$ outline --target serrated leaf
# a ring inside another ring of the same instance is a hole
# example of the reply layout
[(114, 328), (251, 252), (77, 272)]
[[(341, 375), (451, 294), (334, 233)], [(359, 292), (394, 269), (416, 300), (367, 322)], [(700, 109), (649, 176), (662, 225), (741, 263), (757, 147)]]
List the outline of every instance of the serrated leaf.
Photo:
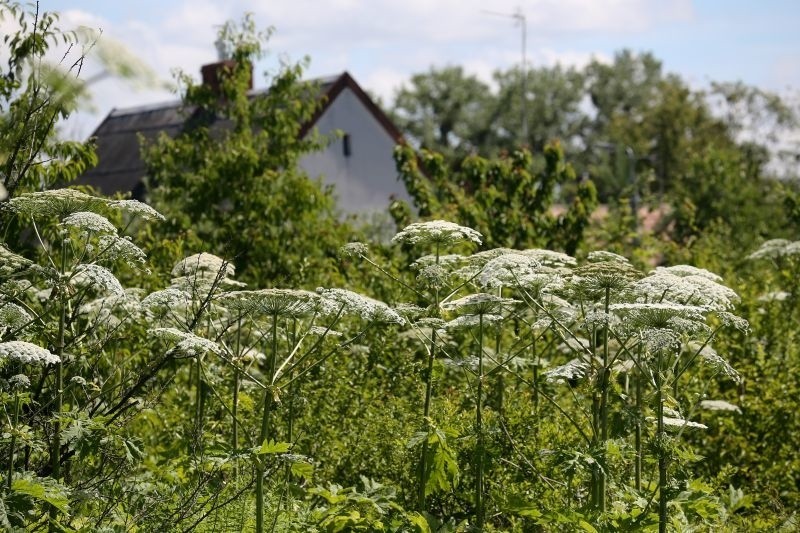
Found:
[(307, 481), (311, 481), (313, 473), (314, 468), (310, 463), (304, 462), (296, 462), (291, 465), (291, 472), (295, 475), (304, 479)]
[(263, 444), (258, 448), (257, 448), (255, 452), (257, 455), (270, 454), (276, 454), (285, 453), (289, 451), (291, 444), (284, 442), (277, 442), (273, 440), (265, 440)]
[(66, 487), (62, 486), (54, 480), (47, 478), (42, 479), (36, 478), (15, 478), (12, 483), (12, 491), (19, 494), (23, 494), (51, 505), (59, 510), (62, 514), (68, 514), (68, 495)]

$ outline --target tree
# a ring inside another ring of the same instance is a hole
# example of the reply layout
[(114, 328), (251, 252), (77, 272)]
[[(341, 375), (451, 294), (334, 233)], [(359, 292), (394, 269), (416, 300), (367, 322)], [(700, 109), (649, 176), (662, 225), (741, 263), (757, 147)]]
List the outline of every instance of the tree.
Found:
[[(22, 192), (39, 190), (60, 182), (70, 181), (97, 162), (91, 143), (64, 141), (57, 138), (56, 123), (75, 110), (85, 94), (83, 83), (78, 78), (85, 55), (92, 43), (82, 44), (77, 32), (64, 32), (57, 26), (58, 14), (39, 11), (38, 7), (26, 8), (15, 2), (3, 2), (0, 6), (0, 22), (8, 21), (11, 26), (18, 24), (19, 30), (4, 35), (3, 42), (9, 54), (7, 67), (0, 71), (0, 202), (3, 196), (12, 197)], [(65, 44), (69, 49), (56, 64), (48, 61), (48, 52), (58, 44)]]
[[(544, 153), (545, 167), (537, 172), (531, 153), (525, 150), (518, 150), (508, 156), (492, 159), (470, 156), (464, 159), (457, 170), (451, 171), (441, 154), (423, 150), (419, 155), (409, 146), (399, 146), (394, 153), (398, 171), (409, 192), (420, 217), (451, 220), (475, 229), (483, 235), (485, 246), (515, 248), (547, 247), (562, 249), (570, 254), (574, 253), (583, 236), (583, 231), (596, 204), (596, 194), (593, 183), (587, 180), (577, 181), (572, 167), (565, 161), (563, 150), (558, 143), (546, 146)], [(564, 213), (556, 215), (551, 209), (556, 186), (572, 184), (576, 189), (570, 206)], [(410, 220), (410, 209), (398, 200), (390, 208), (399, 228), (407, 225)]]
[(584, 91), (584, 74), (573, 68), (565, 68), (560, 65), (530, 69), (526, 71), (526, 78), (527, 89), (526, 112), (528, 119), (528, 138), (520, 139), (522, 113), (520, 96), (522, 87), (520, 69), (514, 68), (507, 71), (495, 71), (494, 78), (499, 87), (493, 113), (495, 127), (493, 131), (492, 148), (511, 151), (518, 145), (526, 145), (536, 152), (542, 151), (547, 143), (559, 139), (568, 153), (575, 152), (575, 140), (583, 135), (589, 118), (581, 107)]
[(457, 154), (464, 155), (484, 144), (492, 120), (487, 120), (487, 111), (493, 107), (489, 87), (474, 76), (466, 75), (461, 67), (452, 66), (440, 69), (432, 68), (428, 72), (414, 75), (411, 80), (409, 87), (402, 87), (395, 97), (394, 106), (394, 117), (400, 127), (422, 148), (439, 151), (451, 157)]
[(321, 146), (316, 136), (301, 138), (300, 131), (319, 105), (318, 91), (313, 85), (301, 82), (303, 64), (284, 64), (268, 81), (269, 89), (255, 94), (249, 93), (251, 66), (263, 53), (270, 32), (258, 32), (250, 16), (245, 16), (240, 25), (228, 22), (220, 31), (220, 41), (229, 49), (231, 62), (222, 71), (218, 93), (181, 73), (182, 97), (188, 120), (183, 132), (173, 139), (163, 133), (155, 142), (144, 144), (143, 152), (153, 203), (168, 217), (168, 230), (161, 237), (185, 236), (188, 247), (205, 250), (234, 260), (242, 278), (262, 285), (278, 281), (282, 284), (299, 284), (330, 271), (339, 243), (346, 240), (347, 226), (339, 221), (330, 192), (298, 170), (298, 160), (304, 154)]

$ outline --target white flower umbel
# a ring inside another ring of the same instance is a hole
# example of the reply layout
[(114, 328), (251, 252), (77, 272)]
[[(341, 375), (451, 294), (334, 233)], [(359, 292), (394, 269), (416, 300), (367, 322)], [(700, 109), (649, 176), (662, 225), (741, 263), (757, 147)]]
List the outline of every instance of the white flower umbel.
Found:
[[(700, 423), (687, 420), (681, 418), (671, 417), (663, 417), (663, 425), (669, 427), (684, 428), (705, 429), (709, 428), (705, 425)], [(650, 418), (651, 421), (656, 422), (656, 419)]]
[(398, 233), (392, 239), (392, 243), (405, 243), (413, 245), (426, 245), (431, 244), (447, 246), (466, 241), (481, 244), (482, 240), (482, 235), (476, 230), (447, 221), (436, 220), (427, 222), (414, 223), (408, 226)]
[(557, 269), (570, 268), (577, 265), (576, 259), (564, 253), (543, 249), (528, 249), (521, 252), (524, 255), (530, 256), (542, 265)]
[(576, 380), (584, 377), (587, 373), (590, 367), (588, 362), (576, 358), (563, 365), (547, 370), (544, 374), (548, 382), (555, 383), (561, 383), (568, 381)]
[(621, 303), (610, 305), (609, 309), (623, 318), (631, 327), (671, 328), (670, 320), (675, 317), (704, 323), (706, 308), (697, 306), (669, 303)]
[(108, 206), (110, 201), (105, 199), (89, 195), (73, 189), (60, 189), (47, 191), (25, 193), (9, 200), (8, 204), (14, 212), (22, 216), (36, 218), (41, 218), (55, 215), (61, 219), (71, 213), (83, 211), (97, 211)]
[(223, 348), (216, 343), (212, 341), (188, 332), (184, 332), (174, 328), (152, 328), (147, 332), (169, 344), (174, 345), (171, 351), (190, 357), (196, 357), (205, 353), (210, 352), (218, 354), (224, 354)]
[(273, 288), (253, 291), (254, 302), (257, 311), (272, 316), (299, 317), (311, 312), (313, 308), (313, 301), (306, 292), (289, 289), (283, 289)]
[(367, 245), (363, 243), (359, 242), (351, 242), (339, 248), (339, 256), (347, 258), (359, 258), (368, 255), (369, 249)]
[(730, 310), (739, 299), (733, 290), (712, 280), (706, 275), (678, 275), (665, 269), (661, 269), (654, 272), (650, 275), (635, 282), (632, 288), (637, 300), (649, 302), (670, 302), (680, 304), (701, 306), (711, 310)]
[(124, 296), (125, 292), (122, 286), (114, 274), (108, 269), (102, 266), (95, 264), (80, 264), (74, 269), (71, 283), (78, 287), (86, 287), (91, 288), (102, 293), (111, 293), (120, 296)]
[(318, 293), (325, 299), (337, 305), (338, 308), (343, 308), (344, 312), (360, 316), (364, 320), (401, 325), (405, 324), (405, 319), (399, 314), (384, 303), (348, 290), (339, 288), (318, 288)]
[(663, 267), (657, 267), (653, 272), (666, 272), (680, 277), (695, 276), (699, 276), (704, 277), (716, 283), (720, 283), (724, 280), (720, 276), (707, 270), (690, 265), (673, 265), (675, 266)]
[(142, 307), (158, 314), (178, 309), (182, 310), (188, 308), (191, 302), (191, 297), (185, 292), (174, 287), (168, 288), (154, 292), (145, 297), (141, 302)]
[(510, 306), (521, 302), (510, 298), (504, 298), (493, 294), (485, 293), (475, 293), (455, 300), (442, 302), (440, 306), (444, 311), (452, 311), (464, 314), (475, 314), (473, 315), (487, 314), (500, 309), (505, 306)]
[(591, 263), (608, 262), (614, 262), (626, 264), (630, 264), (628, 259), (620, 255), (610, 252), (601, 250), (599, 251), (593, 251), (589, 253), (587, 257), (587, 261)]
[(735, 383), (740, 384), (742, 381), (741, 375), (722, 357), (710, 346), (707, 343), (702, 345), (696, 342), (689, 342), (689, 349), (694, 353), (698, 353), (702, 361), (723, 373)]
[(26, 310), (20, 306), (12, 302), (4, 301), (0, 298), (0, 332), (16, 330), (30, 323), (32, 318)]
[(118, 200), (109, 202), (109, 206), (113, 208), (118, 209), (130, 215), (139, 217), (146, 221), (155, 220), (164, 221), (165, 217), (153, 208), (145, 203), (135, 200), (129, 199), (127, 200)]
[(495, 288), (521, 285), (525, 285), (525, 281), (536, 274), (541, 265), (537, 260), (527, 255), (519, 253), (508, 253), (499, 256), (487, 262), (483, 268), (477, 279), (478, 283), (481, 287), (486, 287)]
[(800, 254), (800, 241), (790, 241), (783, 239), (775, 239), (764, 242), (759, 249), (749, 255), (748, 258), (752, 260), (759, 259), (776, 259), (782, 257)]
[(9, 341), (0, 343), (0, 359), (10, 359), (19, 361), (26, 364), (39, 364), (43, 365), (60, 363), (60, 358), (46, 349), (25, 341)]
[(83, 232), (98, 234), (104, 233), (113, 234), (117, 233), (116, 227), (105, 217), (97, 213), (86, 211), (78, 211), (67, 216), (62, 220), (61, 225), (67, 227), (75, 228)]
[(472, 329), (480, 327), (481, 325), (485, 328), (489, 328), (500, 324), (504, 319), (504, 317), (500, 315), (488, 313), (489, 314), (468, 314), (459, 316), (445, 324), (445, 329), (448, 331), (456, 331), (464, 329)]
[(221, 272), (223, 277), (229, 277), (235, 275), (235, 268), (233, 264), (215, 255), (204, 252), (187, 257), (175, 264), (171, 272), (172, 278), (189, 277), (214, 277)]
[[(438, 256), (438, 264), (445, 268), (451, 268), (465, 261), (465, 256), (458, 254), (447, 254)], [(414, 270), (420, 270), (431, 265), (437, 264), (437, 259), (436, 255), (431, 254), (420, 257), (409, 266)]]
[(2, 244), (0, 244), (0, 276), (7, 276), (25, 269), (31, 266), (33, 262), (11, 251)]
[(146, 261), (146, 254), (127, 237), (121, 237), (116, 235), (104, 234), (99, 237), (96, 260), (106, 262), (112, 262), (121, 261), (134, 268), (140, 268)]
[(731, 412), (742, 413), (741, 409), (737, 406), (726, 401), (722, 400), (702, 400), (700, 403), (700, 408), (713, 411), (726, 411)]

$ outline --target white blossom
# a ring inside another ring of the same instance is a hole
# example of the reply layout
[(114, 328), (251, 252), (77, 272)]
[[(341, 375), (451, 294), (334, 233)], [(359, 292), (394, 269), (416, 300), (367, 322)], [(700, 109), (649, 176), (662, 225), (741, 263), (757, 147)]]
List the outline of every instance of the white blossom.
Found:
[(548, 382), (557, 383), (561, 383), (572, 380), (580, 379), (586, 375), (590, 367), (589, 363), (583, 360), (575, 358), (563, 365), (547, 370), (544, 374)]
[(620, 255), (607, 251), (601, 250), (599, 251), (593, 251), (589, 253), (587, 257), (587, 261), (591, 263), (608, 262), (615, 262), (619, 263), (630, 264), (628, 259)]
[(486, 314), (495, 311), (502, 307), (519, 303), (519, 301), (509, 298), (504, 298), (493, 294), (485, 293), (476, 293), (451, 301), (442, 302), (440, 306), (443, 310), (452, 311), (469, 314)]
[(125, 292), (119, 281), (113, 273), (105, 267), (95, 264), (80, 264), (73, 271), (72, 283), (78, 286), (85, 286), (93, 288), (102, 292), (109, 292), (119, 296), (124, 296)]
[(216, 343), (212, 341), (188, 332), (184, 332), (175, 328), (152, 328), (147, 332), (169, 344), (174, 344), (173, 350), (178, 353), (191, 357), (195, 357), (207, 352), (212, 352), (218, 354), (223, 354), (224, 350)]
[(110, 262), (122, 261), (133, 268), (138, 268), (146, 262), (146, 254), (127, 237), (121, 237), (116, 235), (104, 234), (99, 237), (97, 259)]
[(530, 256), (542, 265), (558, 269), (572, 267), (577, 265), (576, 259), (564, 253), (554, 251), (545, 249), (527, 249), (520, 252), (524, 255)]
[(55, 364), (60, 362), (60, 358), (46, 349), (25, 341), (9, 341), (0, 343), (0, 359), (5, 358), (16, 360), (26, 364)]
[(339, 254), (341, 257), (352, 258), (357, 258), (368, 255), (369, 249), (367, 245), (361, 242), (351, 242), (339, 248)]
[(655, 273), (664, 272), (681, 277), (694, 276), (699, 276), (704, 277), (714, 282), (719, 283), (723, 281), (720, 276), (707, 270), (690, 265), (673, 265), (675, 266), (663, 267), (657, 267), (654, 271)]
[(663, 417), (663, 422), (665, 426), (671, 427), (675, 427), (684, 428), (682, 427), (701, 429), (709, 429), (706, 425), (700, 423), (687, 420), (681, 418), (671, 417)]
[(337, 288), (318, 288), (317, 291), (324, 299), (336, 304), (339, 309), (343, 307), (345, 312), (352, 314), (358, 315), (364, 320), (401, 325), (405, 324), (405, 319), (384, 303), (379, 301), (345, 289)]
[(30, 380), (27, 375), (23, 374), (17, 374), (9, 378), (9, 384), (12, 389), (18, 390), (22, 390), (26, 389), (30, 387)]
[(759, 259), (776, 259), (781, 257), (795, 255), (800, 253), (800, 241), (796, 241), (792, 242), (784, 239), (773, 239), (765, 242), (754, 252), (747, 257), (752, 260)]
[(216, 277), (221, 271), (223, 277), (233, 276), (235, 272), (235, 268), (233, 264), (212, 254), (203, 252), (188, 257), (176, 263), (171, 272), (172, 278), (189, 277)]
[(13, 252), (2, 244), (0, 244), (0, 276), (7, 276), (24, 269), (30, 267), (33, 263), (29, 260)]
[(482, 235), (478, 232), (470, 228), (446, 221), (438, 220), (433, 221), (413, 223), (402, 230), (392, 238), (392, 243), (406, 243), (414, 245), (421, 244), (427, 244), (450, 245), (465, 241), (469, 241), (480, 245), (482, 241)]
[(88, 211), (80, 211), (69, 214), (62, 220), (61, 225), (75, 228), (86, 232), (95, 233), (103, 233), (116, 234), (118, 229), (105, 217), (96, 213)]
[(17, 329), (29, 323), (32, 319), (29, 313), (22, 307), (12, 302), (8, 302), (0, 300), (0, 331), (4, 330), (12, 330)]
[(722, 400), (702, 400), (700, 403), (700, 407), (707, 410), (718, 411), (728, 411), (732, 412), (741, 413), (741, 409), (737, 406), (726, 401)]
[(494, 288), (508, 286), (525, 285), (525, 281), (536, 274), (540, 264), (537, 260), (529, 256), (518, 253), (508, 253), (499, 256), (487, 262), (483, 268), (477, 279), (478, 283), (481, 287), (489, 287)]
[(95, 211), (109, 206), (109, 200), (89, 195), (74, 189), (59, 189), (55, 190), (25, 193), (7, 201), (12, 210), (22, 216), (37, 217), (57, 216), (61, 218), (71, 213), (82, 211)]
[(500, 315), (492, 314), (467, 314), (465, 315), (461, 315), (450, 321), (445, 324), (445, 329), (448, 331), (454, 331), (464, 329), (470, 329), (482, 326), (488, 328), (497, 325), (505, 319)]
[(150, 221), (151, 220), (165, 220), (165, 217), (149, 205), (139, 201), (131, 199), (125, 200), (117, 200), (109, 202), (109, 206), (123, 211), (131, 215), (138, 216), (144, 220)]

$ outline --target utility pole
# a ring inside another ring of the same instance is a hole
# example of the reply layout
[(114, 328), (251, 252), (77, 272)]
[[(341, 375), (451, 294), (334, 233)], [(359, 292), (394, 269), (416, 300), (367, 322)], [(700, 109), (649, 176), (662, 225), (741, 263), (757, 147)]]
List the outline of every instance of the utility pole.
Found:
[(527, 26), (526, 17), (521, 8), (519, 6), (514, 13), (503, 13), (485, 10), (481, 11), (489, 15), (505, 17), (513, 19), (521, 28), (521, 55), (522, 59), (521, 66), (521, 89), (522, 133), (522, 144), (527, 144), (529, 140), (528, 132), (527, 101)]

